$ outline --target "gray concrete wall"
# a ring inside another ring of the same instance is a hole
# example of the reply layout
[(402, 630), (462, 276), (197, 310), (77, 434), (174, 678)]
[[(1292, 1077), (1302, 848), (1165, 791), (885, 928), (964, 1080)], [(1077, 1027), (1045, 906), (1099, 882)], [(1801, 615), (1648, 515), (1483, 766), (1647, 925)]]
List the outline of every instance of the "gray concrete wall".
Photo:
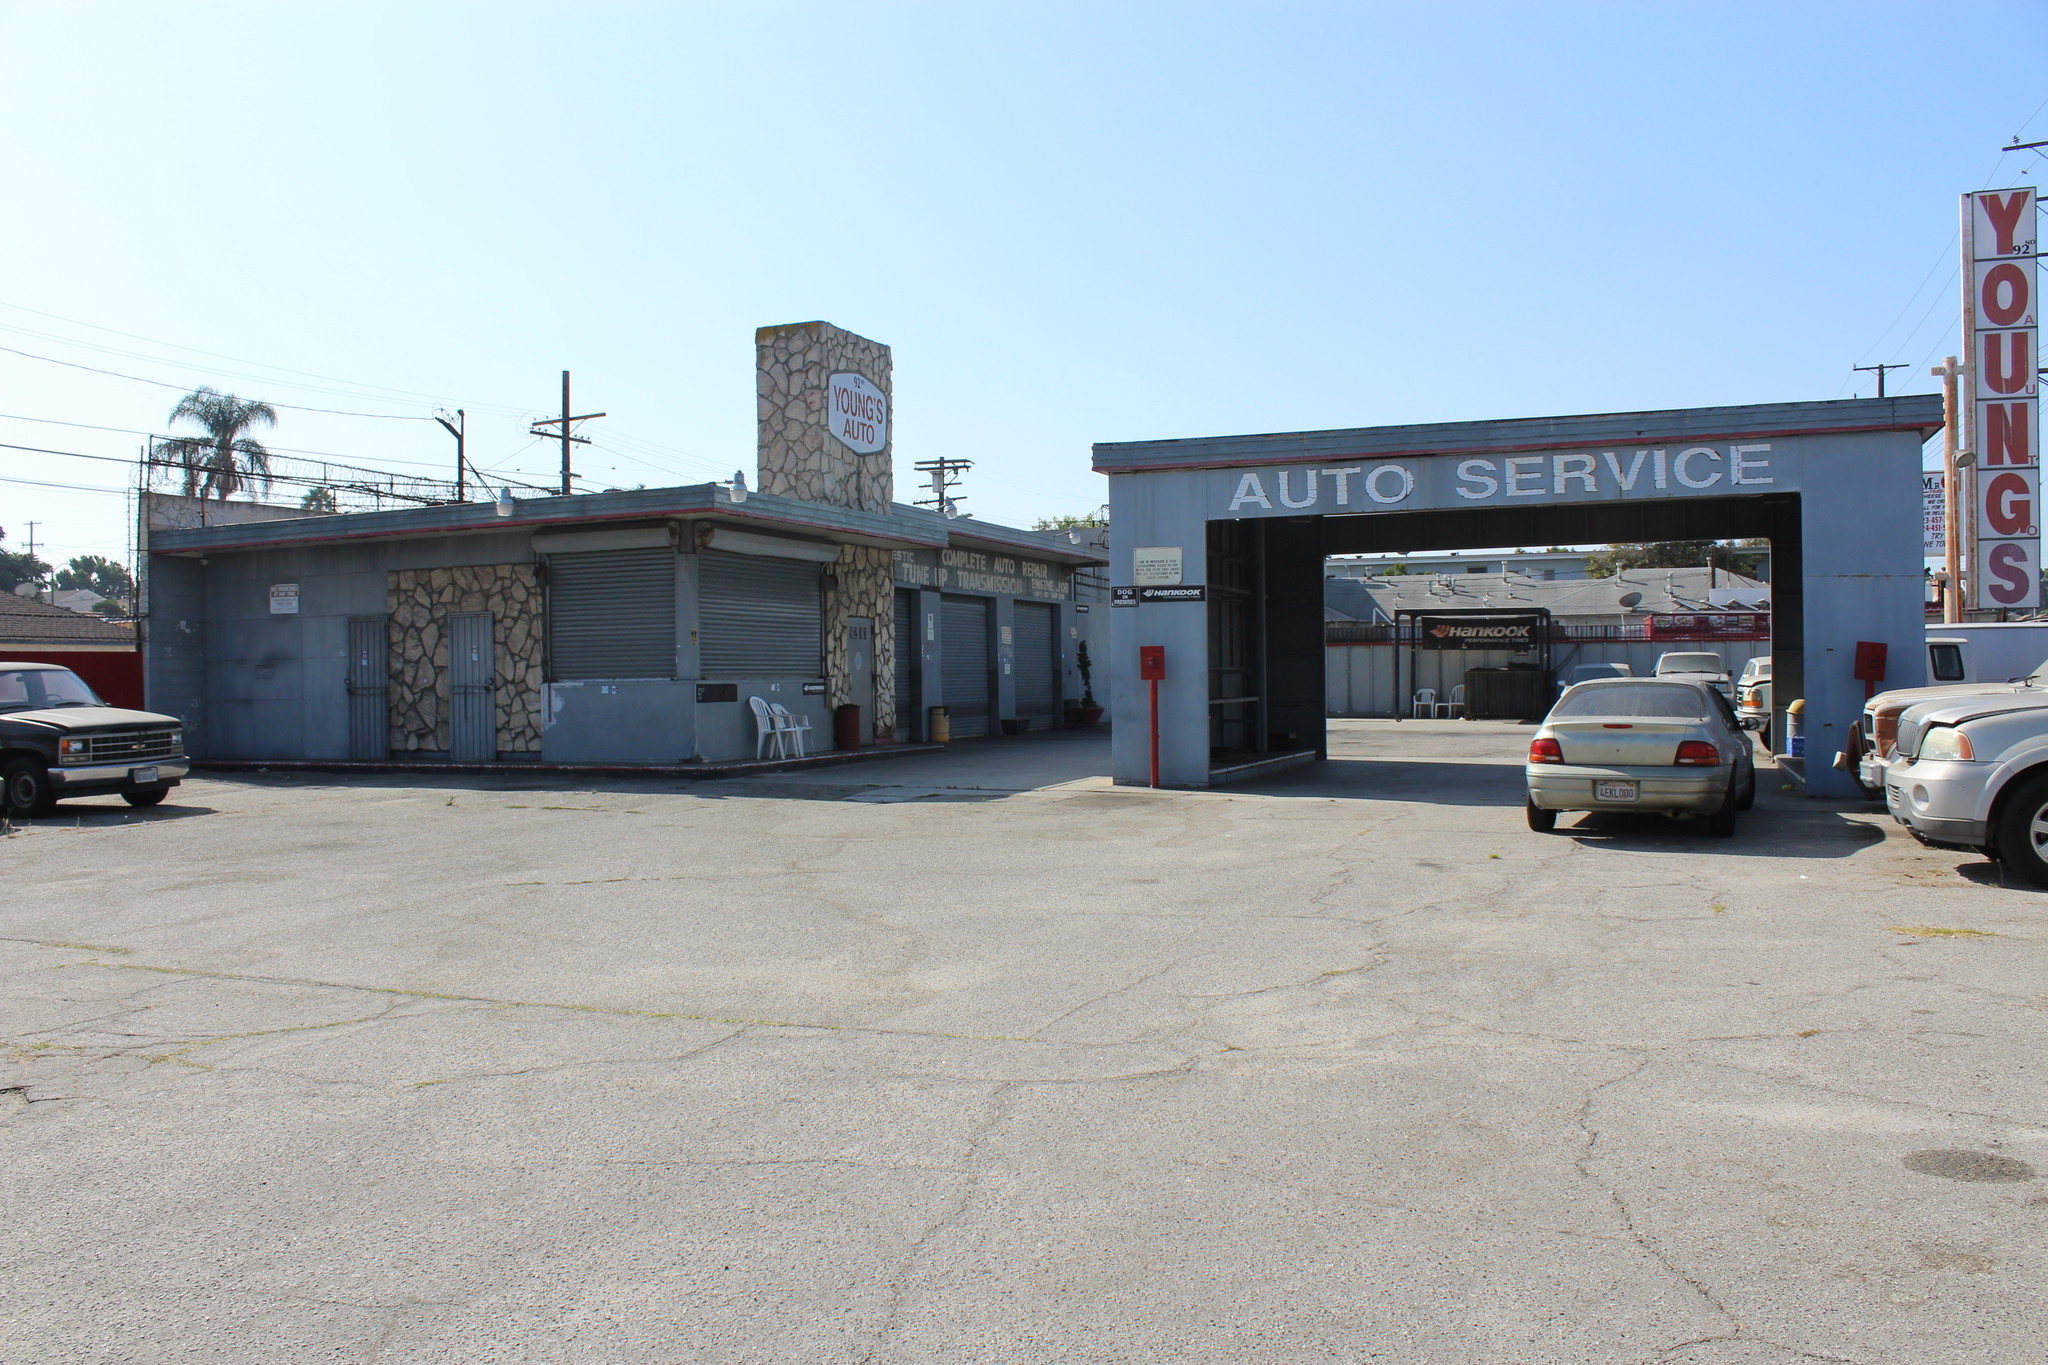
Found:
[(145, 658), (145, 693), (150, 710), (179, 717), (183, 721), (188, 751), (204, 755), (209, 741), (209, 710), (207, 704), (207, 631), (205, 569), (196, 560), (166, 557), (154, 560), (150, 577), (150, 614), (142, 624)]

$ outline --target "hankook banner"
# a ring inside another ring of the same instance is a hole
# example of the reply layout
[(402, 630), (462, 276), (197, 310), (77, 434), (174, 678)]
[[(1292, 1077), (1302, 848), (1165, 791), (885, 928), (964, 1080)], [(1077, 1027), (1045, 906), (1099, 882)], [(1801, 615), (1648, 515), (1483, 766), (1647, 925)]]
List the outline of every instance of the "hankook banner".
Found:
[(1521, 652), (1533, 650), (1536, 640), (1537, 620), (1533, 618), (1513, 619), (1480, 619), (1418, 616), (1417, 621), (1417, 642), (1421, 648), (1441, 650), (1503, 650)]

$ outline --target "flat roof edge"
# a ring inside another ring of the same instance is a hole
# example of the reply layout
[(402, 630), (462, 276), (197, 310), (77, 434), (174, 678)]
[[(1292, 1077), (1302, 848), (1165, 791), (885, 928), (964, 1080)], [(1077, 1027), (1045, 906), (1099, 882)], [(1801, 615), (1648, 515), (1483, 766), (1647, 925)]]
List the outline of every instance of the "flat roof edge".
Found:
[(1093, 469), (1106, 473), (1283, 463), (1352, 456), (1391, 458), (1519, 450), (1561, 449), (1623, 440), (1668, 441), (1736, 436), (1792, 436), (1916, 430), (1926, 436), (1942, 426), (1942, 397), (1936, 393), (1880, 399), (1856, 399), (1607, 413), (1102, 443), (1093, 445)]
[[(624, 521), (656, 521), (708, 517), (740, 524), (773, 526), (826, 539), (857, 543), (875, 541), (912, 547), (941, 548), (947, 543), (945, 533), (917, 519), (889, 517), (754, 493), (744, 504), (715, 501), (707, 484), (699, 496), (644, 499), (600, 507), (555, 504), (554, 500), (533, 500), (540, 515), (522, 512), (500, 519), (484, 504), (463, 505), (455, 515), (434, 516), (435, 508), (250, 522), (215, 527), (153, 531), (149, 551), (158, 554), (288, 548), (341, 542), (492, 534), (581, 525), (597, 526)], [(609, 495), (579, 495), (577, 502)], [(825, 516), (810, 515), (813, 508), (824, 510)]]

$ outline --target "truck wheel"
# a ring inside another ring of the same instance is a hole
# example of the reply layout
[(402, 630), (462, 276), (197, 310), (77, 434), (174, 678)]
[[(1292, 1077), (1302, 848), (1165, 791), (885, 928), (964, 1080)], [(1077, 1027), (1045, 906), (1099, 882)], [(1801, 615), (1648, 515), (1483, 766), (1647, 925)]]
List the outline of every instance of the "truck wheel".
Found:
[(168, 789), (158, 789), (127, 792), (123, 794), (123, 799), (133, 807), (153, 807), (164, 801), (168, 794)]
[(1770, 723), (1768, 719), (1764, 719), (1759, 724), (1756, 731), (1758, 741), (1768, 753), (1771, 749), (1770, 728)]
[(41, 817), (51, 813), (55, 805), (55, 795), (44, 766), (35, 760), (23, 758), (10, 762), (0, 774), (0, 794), (4, 794), (4, 805), (15, 814), (27, 817)]
[(1528, 801), (1525, 806), (1526, 819), (1530, 830), (1540, 833), (1550, 833), (1554, 832), (1557, 816), (1557, 811), (1537, 807), (1532, 801)]
[(2007, 800), (1997, 824), (1997, 857), (2006, 870), (2034, 885), (2048, 887), (2048, 776), (2033, 778), (2020, 785)]

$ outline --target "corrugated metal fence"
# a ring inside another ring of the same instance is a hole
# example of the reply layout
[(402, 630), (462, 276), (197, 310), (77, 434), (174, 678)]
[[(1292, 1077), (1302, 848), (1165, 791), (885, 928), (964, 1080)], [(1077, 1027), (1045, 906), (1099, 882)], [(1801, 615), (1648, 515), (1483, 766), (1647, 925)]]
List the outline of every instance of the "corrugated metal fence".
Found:
[[(1506, 651), (1416, 649), (1409, 655), (1410, 641), (1392, 626), (1330, 623), (1326, 653), (1326, 709), (1330, 716), (1363, 717), (1412, 716), (1416, 691), (1433, 688), (1439, 700), (1446, 700), (1471, 668), (1503, 668), (1529, 657)], [(1628, 664), (1636, 675), (1649, 675), (1663, 653), (1711, 651), (1720, 655), (1733, 676), (1753, 657), (1770, 655), (1771, 641), (1748, 633), (1738, 639), (1724, 634), (1697, 639), (1647, 638), (1641, 626), (1558, 627), (1551, 636), (1555, 667), (1560, 675), (1579, 663), (1615, 662)], [(1396, 655), (1400, 654), (1402, 696), (1395, 696)]]

